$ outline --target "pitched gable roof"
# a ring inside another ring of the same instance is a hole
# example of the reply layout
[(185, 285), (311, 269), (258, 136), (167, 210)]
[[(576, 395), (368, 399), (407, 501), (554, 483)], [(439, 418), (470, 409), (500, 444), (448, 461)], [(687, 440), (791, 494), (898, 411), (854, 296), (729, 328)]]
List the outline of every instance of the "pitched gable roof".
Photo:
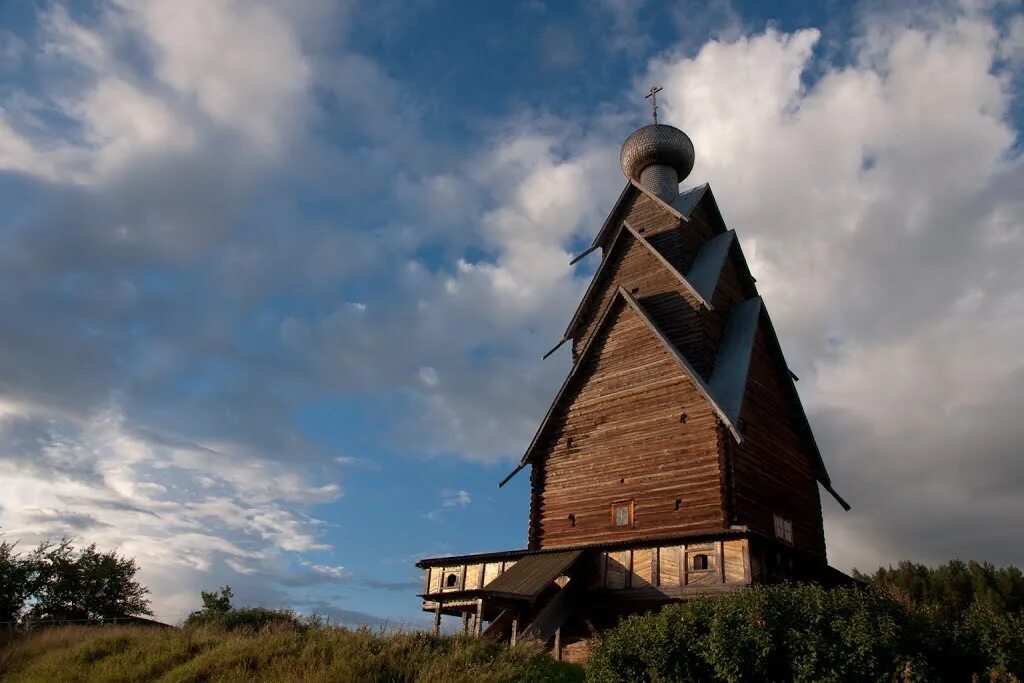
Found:
[(535, 449), (573, 380), (585, 365), (584, 360), (595, 346), (595, 341), (611, 318), (611, 312), (621, 300), (632, 309), (693, 382), (698, 390), (704, 397), (733, 434), (737, 441), (742, 440), (734, 424), (715, 399), (711, 391), (700, 375), (671, 342), (634, 297), (627, 292), (623, 287), (619, 286), (616, 293), (606, 306), (596, 327), (555, 397), (517, 467), (499, 483), (499, 488), (506, 483), (529, 463)]
[(597, 283), (615, 259), (611, 258), (619, 246), (625, 244), (625, 237), (630, 236), (637, 242), (646, 248), (661, 265), (686, 289), (692, 293), (705, 308), (711, 309), (709, 298), (704, 296), (645, 238), (634, 229), (627, 222), (623, 221), (616, 233), (607, 254), (599, 266), (569, 323), (563, 336), (563, 341), (569, 338), (577, 325), (593, 295), (597, 290)]

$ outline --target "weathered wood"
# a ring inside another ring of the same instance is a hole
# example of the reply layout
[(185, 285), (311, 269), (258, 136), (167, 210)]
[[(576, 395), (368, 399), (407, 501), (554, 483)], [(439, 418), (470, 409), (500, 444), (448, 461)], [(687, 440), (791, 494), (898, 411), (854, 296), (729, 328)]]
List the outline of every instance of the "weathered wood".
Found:
[(434, 627), (433, 631), (435, 636), (439, 635), (440, 631), (441, 619), (441, 614), (442, 604), (438, 601), (434, 610)]
[[(579, 386), (573, 388), (565, 406), (553, 413), (549, 437), (542, 444), (533, 479), (531, 547), (552, 547), (677, 532), (723, 529), (726, 521), (722, 514), (722, 475), (719, 463), (719, 426), (712, 409), (682, 369), (630, 307), (624, 306), (611, 313), (596, 344), (593, 366), (580, 371)], [(624, 499), (634, 499), (634, 521), (629, 528), (613, 526), (608, 513), (611, 502)], [(674, 505), (677, 498), (684, 501), (678, 510)]]

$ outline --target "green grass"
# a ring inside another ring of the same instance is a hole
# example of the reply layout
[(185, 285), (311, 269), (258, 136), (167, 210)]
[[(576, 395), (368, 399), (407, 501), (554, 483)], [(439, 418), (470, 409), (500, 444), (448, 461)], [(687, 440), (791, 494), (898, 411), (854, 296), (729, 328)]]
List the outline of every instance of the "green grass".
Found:
[(583, 681), (584, 673), (581, 667), (555, 662), (539, 644), (526, 643), (514, 648), (485, 641), (452, 636), (435, 637), (425, 633), (375, 633), (368, 630), (321, 626), (276, 626), (259, 630), (187, 629), (165, 630), (143, 627), (75, 627), (51, 628), (14, 638), (0, 649), (0, 679), (11, 682), (58, 681), (120, 682), (141, 681), (446, 681)]

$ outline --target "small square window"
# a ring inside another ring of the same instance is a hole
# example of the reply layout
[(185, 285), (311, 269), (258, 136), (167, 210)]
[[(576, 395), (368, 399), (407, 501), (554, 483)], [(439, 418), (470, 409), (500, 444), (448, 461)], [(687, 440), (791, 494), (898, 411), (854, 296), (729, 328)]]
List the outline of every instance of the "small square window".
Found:
[(633, 501), (620, 501), (612, 504), (612, 521), (615, 526), (632, 526), (633, 522)]
[(792, 521), (784, 518), (776, 514), (774, 517), (775, 536), (787, 543), (792, 544), (793, 542), (793, 532)]

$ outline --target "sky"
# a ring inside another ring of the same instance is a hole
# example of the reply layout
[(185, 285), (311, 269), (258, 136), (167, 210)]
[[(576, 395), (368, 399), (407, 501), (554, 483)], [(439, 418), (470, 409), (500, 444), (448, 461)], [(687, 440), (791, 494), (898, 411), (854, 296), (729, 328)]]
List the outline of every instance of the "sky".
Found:
[(684, 186), (710, 182), (728, 226), (736, 230), (776, 326), (834, 485), (854, 507), (846, 513), (826, 494), (822, 500), (830, 563), (843, 570), (873, 568), (903, 559), (936, 564), (956, 557), (1024, 565), (1024, 268), (1024, 82), (1024, 12), (1017, 2), (634, 2), (619, 0), (514, 3), (287, 0), (103, 0), (81, 3), (6, 1), (0, 10), (0, 532), (25, 548), (66, 534), (136, 558), (157, 618), (174, 623), (199, 606), (199, 591), (231, 584), (238, 603), (286, 606), (346, 623), (420, 625), (418, 557), (524, 547), (527, 533), (528, 475), (497, 488), (523, 451), (571, 364), (566, 346), (547, 360), (599, 259), (568, 266), (598, 230), (624, 184), (616, 155), (627, 134), (648, 120), (646, 88), (660, 83), (661, 120), (681, 127), (694, 141), (697, 162)]

